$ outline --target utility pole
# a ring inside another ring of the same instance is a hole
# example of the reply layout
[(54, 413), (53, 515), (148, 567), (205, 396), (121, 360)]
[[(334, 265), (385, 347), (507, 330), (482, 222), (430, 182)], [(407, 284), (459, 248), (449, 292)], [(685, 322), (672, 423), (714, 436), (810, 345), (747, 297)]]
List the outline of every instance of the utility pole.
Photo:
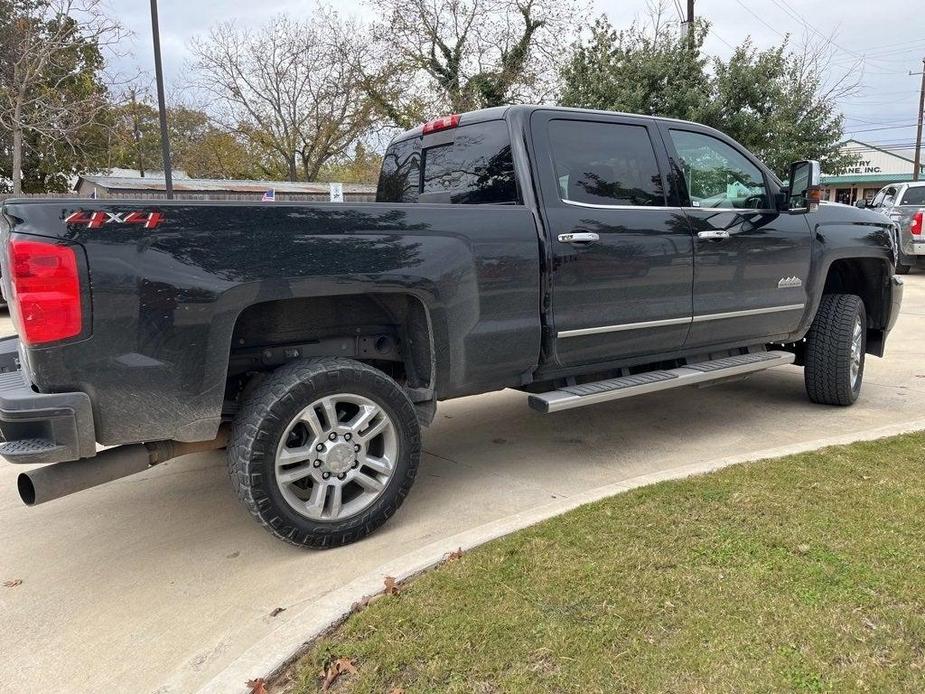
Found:
[(173, 199), (173, 189), (169, 137), (167, 121), (162, 67), (157, 4), (157, 0), (150, 0), (156, 84), (157, 88), (163, 164), (164, 169), (166, 193), (167, 199)]
[(920, 93), (917, 127), (916, 144), (914, 162), (913, 181), (918, 181), (920, 177), (921, 153), (922, 142), (923, 120), (925, 117), (925, 58), (923, 58), (923, 69), (921, 73), (917, 73), (922, 75)]
[(695, 12), (694, 8), (695, 0), (687, 0), (687, 26), (688, 40), (690, 48), (693, 49), (694, 41), (694, 24)]

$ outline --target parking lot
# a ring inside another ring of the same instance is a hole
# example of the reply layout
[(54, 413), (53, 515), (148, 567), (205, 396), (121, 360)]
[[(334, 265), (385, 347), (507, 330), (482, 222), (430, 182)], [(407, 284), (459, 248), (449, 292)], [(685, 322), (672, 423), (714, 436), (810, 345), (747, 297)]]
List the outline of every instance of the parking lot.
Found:
[[(22, 506), (16, 493), (17, 467), (0, 461), (0, 518), (4, 540), (0, 548), (0, 583), (21, 580), (21, 584), (0, 588), (0, 689), (15, 691), (190, 691), (208, 682), (251, 645), (359, 575), (400, 559), (423, 544), (645, 473), (842, 437), (858, 437), (923, 420), (925, 409), (925, 275), (908, 276), (904, 308), (884, 360), (869, 358), (862, 401), (848, 410), (811, 405), (804, 395), (801, 369), (787, 367), (713, 389), (676, 391), (547, 416), (528, 410), (524, 394), (508, 391), (441, 404), (434, 426), (425, 433), (425, 454), (416, 486), (399, 514), (370, 540), (325, 553), (300, 550), (275, 540), (251, 520), (232, 495), (221, 452), (171, 461), (148, 472), (32, 509)], [(4, 312), (0, 327), (7, 333), (11, 326)]]

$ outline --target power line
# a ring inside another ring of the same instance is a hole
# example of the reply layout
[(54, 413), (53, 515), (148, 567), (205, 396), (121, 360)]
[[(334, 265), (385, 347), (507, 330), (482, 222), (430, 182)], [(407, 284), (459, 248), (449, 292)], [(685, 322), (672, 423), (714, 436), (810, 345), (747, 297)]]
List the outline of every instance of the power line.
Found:
[(748, 7), (740, 0), (736, 0), (737, 4), (738, 4), (762, 24), (776, 34), (781, 37), (787, 39), (789, 35), (783, 34), (770, 24), (768, 23), (756, 13)]
[(847, 128), (846, 131), (854, 133), (861, 132), (868, 132), (886, 130), (893, 130), (909, 128), (913, 128), (917, 127), (918, 123), (913, 123), (911, 124), (871, 128), (859, 129)]
[(731, 49), (735, 50), (736, 47), (724, 39), (719, 35), (710, 27), (709, 32), (713, 37), (717, 39)]

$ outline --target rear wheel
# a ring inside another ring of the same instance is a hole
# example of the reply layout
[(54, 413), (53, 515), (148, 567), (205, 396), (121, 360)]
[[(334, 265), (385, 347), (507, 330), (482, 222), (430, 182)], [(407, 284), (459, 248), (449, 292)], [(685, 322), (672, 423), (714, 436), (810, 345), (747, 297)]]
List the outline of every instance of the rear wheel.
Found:
[(806, 351), (806, 361), (804, 373), (807, 394), (812, 401), (817, 403), (846, 406), (854, 403), (858, 398), (862, 385), (865, 362), (867, 325), (865, 306), (859, 296), (846, 294), (830, 294), (823, 297), (811, 328), (807, 336)]
[(331, 358), (294, 362), (274, 372), (249, 395), (234, 423), (228, 456), (229, 470), (236, 492), (249, 511), (274, 535), (293, 544), (319, 548), (343, 545), (363, 538), (384, 523), (398, 509), (413, 483), (420, 455), (420, 431), (414, 407), (399, 385), (380, 371), (353, 360)]

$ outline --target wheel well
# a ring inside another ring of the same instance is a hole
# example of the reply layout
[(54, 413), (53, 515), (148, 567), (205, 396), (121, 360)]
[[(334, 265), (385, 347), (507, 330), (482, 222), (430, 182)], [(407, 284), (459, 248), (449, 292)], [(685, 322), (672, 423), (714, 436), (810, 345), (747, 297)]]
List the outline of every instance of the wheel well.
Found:
[(871, 258), (840, 259), (833, 262), (829, 269), (823, 291), (824, 294), (843, 293), (858, 295), (863, 301), (867, 315), (868, 331), (868, 352), (875, 354), (882, 354), (884, 337), (883, 332), (888, 319), (889, 305), (888, 285), (890, 277), (889, 264), (881, 259)]
[(241, 393), (265, 374), (294, 359), (331, 356), (353, 358), (382, 370), (405, 387), (414, 402), (433, 399), (433, 350), (429, 318), (423, 303), (415, 297), (403, 294), (364, 294), (283, 299), (253, 304), (240, 313), (233, 329), (227, 378), (226, 402), (238, 400)]

